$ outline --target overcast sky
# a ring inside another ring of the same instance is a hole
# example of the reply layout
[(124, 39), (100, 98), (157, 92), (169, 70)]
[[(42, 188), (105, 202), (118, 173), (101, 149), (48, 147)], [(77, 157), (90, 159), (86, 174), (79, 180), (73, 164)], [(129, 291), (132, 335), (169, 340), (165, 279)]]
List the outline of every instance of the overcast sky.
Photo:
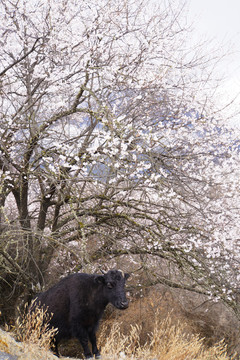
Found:
[(226, 59), (223, 64), (223, 70), (227, 78), (224, 85), (228, 94), (235, 94), (240, 92), (240, 0), (187, 0), (189, 10), (188, 17), (189, 24), (193, 22), (193, 27), (195, 28), (194, 35), (202, 39), (209, 38), (214, 38), (215, 42), (221, 45), (223, 52), (231, 48), (232, 52)]

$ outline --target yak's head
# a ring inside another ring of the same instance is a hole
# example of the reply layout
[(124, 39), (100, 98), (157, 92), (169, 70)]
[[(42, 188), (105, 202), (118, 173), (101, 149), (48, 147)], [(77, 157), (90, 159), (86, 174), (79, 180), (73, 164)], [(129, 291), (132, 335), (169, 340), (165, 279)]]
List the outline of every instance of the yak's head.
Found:
[(109, 302), (113, 304), (116, 308), (121, 309), (126, 309), (128, 306), (128, 301), (126, 297), (125, 288), (125, 283), (127, 279), (128, 279), (130, 275), (118, 270), (111, 270), (101, 275), (96, 275), (95, 280), (98, 283), (102, 283), (104, 287), (104, 293), (108, 301)]

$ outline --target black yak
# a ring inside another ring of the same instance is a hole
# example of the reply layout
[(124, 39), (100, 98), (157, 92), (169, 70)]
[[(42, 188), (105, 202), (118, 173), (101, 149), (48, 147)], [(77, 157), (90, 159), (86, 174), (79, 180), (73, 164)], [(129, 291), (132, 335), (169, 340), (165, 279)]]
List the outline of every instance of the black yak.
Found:
[[(125, 282), (128, 278), (130, 274), (125, 274), (121, 271), (117, 270), (111, 270), (101, 275), (94, 274), (76, 273), (71, 275), (61, 280), (55, 285), (46, 291), (38, 295), (35, 299), (34, 306), (41, 306), (46, 309), (48, 313), (52, 315), (49, 326), (59, 329), (54, 338), (52, 349), (57, 356), (59, 356), (58, 349), (58, 345), (61, 339), (77, 338), (80, 342), (83, 348), (85, 358), (91, 358), (92, 356), (99, 357), (100, 353), (96, 343), (96, 331), (101, 317), (108, 303), (112, 303), (117, 309), (126, 309), (128, 305), (125, 292)], [(92, 345), (92, 353), (90, 350), (88, 343), (89, 339)]]

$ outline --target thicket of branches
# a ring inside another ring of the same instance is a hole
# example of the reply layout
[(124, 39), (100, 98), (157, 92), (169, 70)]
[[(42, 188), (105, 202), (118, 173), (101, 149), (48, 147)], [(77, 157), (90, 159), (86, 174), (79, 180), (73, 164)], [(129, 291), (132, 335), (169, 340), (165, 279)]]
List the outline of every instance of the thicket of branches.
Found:
[(129, 257), (129, 268), (147, 274), (148, 284), (160, 282), (200, 292), (224, 301), (239, 314), (236, 296), (239, 279), (239, 160), (236, 141), (226, 128), (227, 118), (214, 102), (218, 84), (212, 77), (212, 70), (218, 59), (216, 54), (204, 57), (201, 47), (190, 47), (187, 40), (190, 34), (181, 23), (182, 8), (170, 4), (158, 7), (145, 1), (127, 0), (76, 1), (50, 0), (32, 1), (0, 0), (0, 131), (1, 135), (0, 148), (0, 281), (4, 297), (6, 288), (21, 291), (43, 287), (49, 269), (57, 258), (64, 264), (70, 258), (68, 265), (73, 269), (90, 268), (95, 271), (99, 265), (116, 258)]

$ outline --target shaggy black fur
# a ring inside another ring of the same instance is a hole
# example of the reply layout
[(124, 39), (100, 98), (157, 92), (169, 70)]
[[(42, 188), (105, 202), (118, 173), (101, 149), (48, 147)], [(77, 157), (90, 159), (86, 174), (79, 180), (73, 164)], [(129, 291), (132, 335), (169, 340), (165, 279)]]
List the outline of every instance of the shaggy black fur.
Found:
[[(60, 340), (70, 338), (77, 338), (80, 342), (83, 348), (84, 354), (86, 358), (91, 358), (93, 353), (95, 357), (99, 357), (100, 353), (97, 347), (96, 340), (96, 331), (101, 317), (106, 307), (109, 302), (119, 309), (126, 309), (128, 305), (125, 292), (125, 282), (130, 275), (125, 274), (118, 270), (111, 270), (103, 275), (79, 273), (73, 274), (63, 279), (58, 283), (46, 291), (38, 295), (34, 304), (46, 307), (48, 312), (53, 314), (52, 318), (50, 321), (50, 327), (58, 328), (58, 332), (55, 337), (52, 349), (57, 356), (59, 356), (58, 347)], [(92, 345), (92, 353), (90, 350), (88, 344), (89, 339)]]

